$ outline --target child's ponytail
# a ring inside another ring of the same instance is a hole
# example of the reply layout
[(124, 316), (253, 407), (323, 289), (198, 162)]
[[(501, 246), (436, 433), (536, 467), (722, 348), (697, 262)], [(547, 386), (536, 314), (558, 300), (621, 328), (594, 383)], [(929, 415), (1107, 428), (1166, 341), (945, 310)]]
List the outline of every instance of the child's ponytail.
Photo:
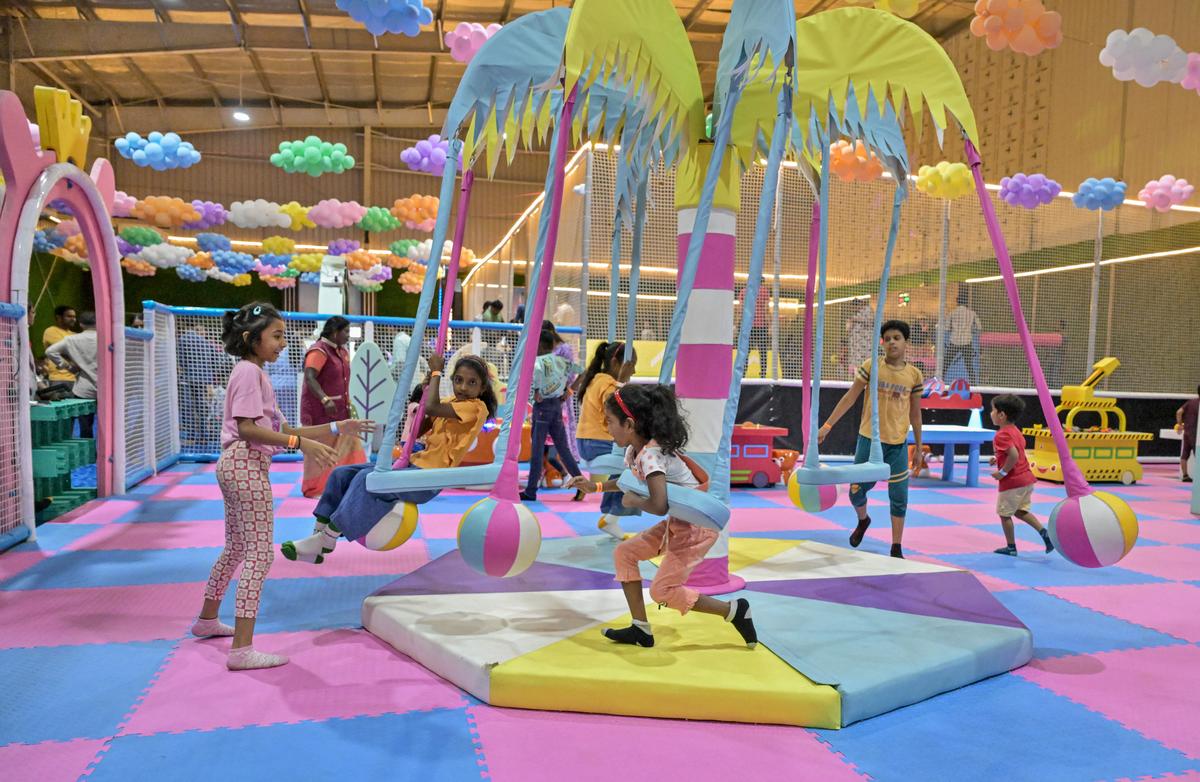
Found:
[(606, 372), (617, 352), (624, 349), (624, 343), (617, 341), (612, 342), (602, 342), (598, 344), (587, 367), (579, 388), (579, 397), (582, 399), (586, 393), (587, 389), (596, 376), (602, 372)]
[(670, 388), (663, 385), (626, 385), (607, 399), (606, 407), (620, 422), (632, 418), (635, 430), (639, 436), (647, 440), (654, 440), (666, 454), (673, 455), (685, 446), (689, 437), (687, 425), (679, 411), (678, 400)]

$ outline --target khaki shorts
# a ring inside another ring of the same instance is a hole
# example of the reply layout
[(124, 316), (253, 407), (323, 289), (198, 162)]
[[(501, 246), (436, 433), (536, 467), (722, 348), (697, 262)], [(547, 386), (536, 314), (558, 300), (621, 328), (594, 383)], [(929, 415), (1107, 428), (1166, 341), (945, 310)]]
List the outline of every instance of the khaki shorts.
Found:
[(1031, 510), (1031, 498), (1033, 493), (1034, 483), (1024, 486), (999, 492), (996, 504), (996, 513), (1002, 517), (1011, 517), (1020, 512), (1027, 512)]

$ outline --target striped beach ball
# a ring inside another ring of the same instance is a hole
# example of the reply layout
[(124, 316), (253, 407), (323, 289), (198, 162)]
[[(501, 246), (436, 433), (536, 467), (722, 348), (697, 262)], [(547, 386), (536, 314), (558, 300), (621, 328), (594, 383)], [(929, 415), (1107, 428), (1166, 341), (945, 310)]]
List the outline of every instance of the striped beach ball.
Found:
[(408, 540), (416, 530), (419, 516), (418, 506), (408, 502), (398, 502), (359, 542), (366, 548), (376, 551), (387, 551), (397, 548)]
[(1051, 539), (1058, 551), (1072, 563), (1085, 567), (1094, 568), (1112, 565), (1119, 561), (1133, 548), (1138, 536), (1138, 523), (1135, 514), (1124, 500), (1108, 492), (1098, 491), (1081, 497), (1065, 499), (1056, 506), (1050, 515), (1048, 527)]
[(522, 573), (532, 564), (540, 549), (541, 539), (540, 525), (533, 513), (521, 504), (487, 497), (472, 505), (464, 514), (459, 524), (457, 536), (460, 553), (469, 566), (480, 573), (496, 577), (509, 577)]
[(788, 495), (796, 506), (810, 512), (816, 513), (828, 510), (837, 503), (838, 491), (836, 484), (812, 485), (798, 483), (798, 473), (793, 472), (788, 481)]

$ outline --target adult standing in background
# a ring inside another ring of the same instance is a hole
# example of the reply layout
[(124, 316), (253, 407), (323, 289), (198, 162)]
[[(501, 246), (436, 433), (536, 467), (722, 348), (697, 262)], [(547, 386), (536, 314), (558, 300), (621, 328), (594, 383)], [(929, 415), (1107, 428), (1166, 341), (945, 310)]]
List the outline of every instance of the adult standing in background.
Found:
[[(71, 394), (80, 399), (97, 400), (96, 382), (98, 359), (98, 339), (96, 329), (96, 316), (94, 312), (86, 311), (78, 318), (83, 332), (67, 336), (51, 345), (46, 352), (46, 357), (59, 367), (73, 366), (75, 381)], [(94, 437), (94, 414), (79, 417), (80, 437), (89, 439)]]
[(967, 289), (964, 285), (959, 288), (957, 299), (957, 305), (948, 316), (947, 353), (945, 365), (946, 380), (950, 378), (951, 372), (956, 360), (961, 358), (963, 362), (963, 371), (972, 386), (979, 384), (979, 355), (978, 342), (982, 329), (978, 315), (968, 305), (969, 297)]
[[(63, 339), (76, 333), (77, 320), (76, 311), (72, 306), (62, 305), (55, 308), (54, 313), (54, 325), (47, 327), (43, 333), (43, 350), (46, 350)], [(56, 382), (72, 384), (76, 381), (75, 375), (67, 369), (60, 367), (47, 358), (44, 365), (47, 373), (47, 379), (52, 383)]]
[[(350, 337), (350, 322), (342, 316), (332, 316), (325, 322), (320, 337), (306, 352), (303, 371), (304, 379), (301, 394), (300, 419), (302, 426), (320, 426), (350, 419), (350, 377), (351, 359), (347, 347)], [(367, 461), (359, 437), (332, 432), (320, 440), (337, 452), (338, 460), (334, 467)], [(301, 492), (307, 497), (319, 497), (333, 467), (326, 468), (305, 460)]]
[(868, 298), (858, 299), (856, 311), (847, 323), (847, 344), (848, 360), (847, 365), (849, 372), (854, 373), (872, 354), (879, 344), (879, 339), (875, 332), (873, 312)]

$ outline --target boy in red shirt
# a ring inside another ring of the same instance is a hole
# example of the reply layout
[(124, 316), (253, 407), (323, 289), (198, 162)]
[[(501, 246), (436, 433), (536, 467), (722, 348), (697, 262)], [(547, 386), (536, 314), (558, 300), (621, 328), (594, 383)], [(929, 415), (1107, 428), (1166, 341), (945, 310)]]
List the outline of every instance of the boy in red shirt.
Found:
[(1002, 394), (992, 400), (990, 415), (992, 422), (998, 429), (993, 441), (994, 454), (990, 463), (998, 467), (991, 476), (999, 481), (999, 492), (996, 505), (1007, 543), (1005, 547), (996, 549), (994, 553), (1011, 556), (1017, 555), (1012, 517), (1015, 516), (1033, 527), (1042, 538), (1047, 553), (1052, 552), (1054, 547), (1045, 528), (1031, 512), (1031, 498), (1036, 481), (1026, 457), (1024, 436), (1015, 423), (1024, 410), (1024, 402), (1016, 395)]

